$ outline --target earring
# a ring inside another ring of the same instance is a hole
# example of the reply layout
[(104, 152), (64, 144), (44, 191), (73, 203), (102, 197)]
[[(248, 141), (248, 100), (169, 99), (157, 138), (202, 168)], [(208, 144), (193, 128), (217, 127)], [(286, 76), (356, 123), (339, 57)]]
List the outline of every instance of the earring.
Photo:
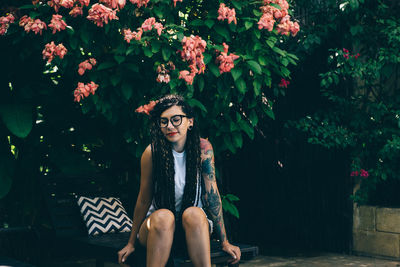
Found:
[(188, 130), (192, 130), (193, 126), (191, 124), (188, 128)]

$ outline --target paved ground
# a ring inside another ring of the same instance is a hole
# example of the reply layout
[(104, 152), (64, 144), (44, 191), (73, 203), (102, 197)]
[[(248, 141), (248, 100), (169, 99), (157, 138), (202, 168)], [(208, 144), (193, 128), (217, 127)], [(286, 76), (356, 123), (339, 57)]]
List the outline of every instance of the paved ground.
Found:
[[(400, 261), (387, 260), (368, 257), (363, 257), (329, 253), (314, 253), (316, 254), (301, 256), (303, 255), (279, 257), (281, 256), (265, 256), (261, 255), (250, 261), (241, 263), (240, 267), (345, 267), (349, 266), (354, 267), (400, 267)], [(75, 261), (51, 263), (43, 267), (51, 267), (55, 266), (60, 267), (95, 267), (95, 261), (91, 260), (79, 261), (75, 260)], [(117, 267), (120, 266), (116, 264), (106, 263), (104, 267)]]

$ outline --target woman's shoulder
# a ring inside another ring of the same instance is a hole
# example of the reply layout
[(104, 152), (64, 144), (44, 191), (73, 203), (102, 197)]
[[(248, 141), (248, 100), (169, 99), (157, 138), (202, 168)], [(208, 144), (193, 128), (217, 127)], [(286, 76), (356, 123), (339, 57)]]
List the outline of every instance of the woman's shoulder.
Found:
[(208, 139), (202, 138), (200, 138), (200, 146), (202, 154), (206, 154), (209, 150), (210, 151), (212, 152), (213, 150), (212, 146)]
[(152, 151), (151, 153), (152, 149), (151, 144), (149, 144), (145, 149), (143, 153), (142, 154), (142, 160), (144, 159), (148, 159), (147, 160), (152, 158)]

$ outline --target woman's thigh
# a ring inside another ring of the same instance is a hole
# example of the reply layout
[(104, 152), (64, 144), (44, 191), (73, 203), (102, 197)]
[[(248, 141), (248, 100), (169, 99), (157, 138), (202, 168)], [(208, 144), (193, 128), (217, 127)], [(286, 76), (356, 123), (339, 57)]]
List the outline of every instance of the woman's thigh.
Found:
[(174, 214), (170, 211), (166, 209), (161, 209), (154, 211), (151, 215), (144, 220), (139, 230), (138, 238), (141, 245), (146, 247), (149, 232), (151, 229), (162, 228), (169, 228), (173, 223), (173, 227), (171, 227), (172, 231), (174, 231), (175, 225), (175, 219)]

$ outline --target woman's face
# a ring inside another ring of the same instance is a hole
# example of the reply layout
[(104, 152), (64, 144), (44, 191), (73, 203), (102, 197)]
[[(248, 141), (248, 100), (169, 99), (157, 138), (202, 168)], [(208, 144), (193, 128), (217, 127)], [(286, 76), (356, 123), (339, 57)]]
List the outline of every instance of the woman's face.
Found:
[[(160, 124), (161, 130), (164, 135), (166, 139), (181, 149), (184, 147), (186, 140), (188, 128), (193, 125), (193, 118), (189, 118), (185, 117), (186, 115), (182, 110), (181, 106), (172, 106), (166, 110), (161, 114), (160, 119), (161, 123)], [(184, 115), (182, 116), (178, 116), (176, 115)], [(162, 128), (161, 126), (166, 126)], [(181, 125), (176, 125), (179, 124)]]

